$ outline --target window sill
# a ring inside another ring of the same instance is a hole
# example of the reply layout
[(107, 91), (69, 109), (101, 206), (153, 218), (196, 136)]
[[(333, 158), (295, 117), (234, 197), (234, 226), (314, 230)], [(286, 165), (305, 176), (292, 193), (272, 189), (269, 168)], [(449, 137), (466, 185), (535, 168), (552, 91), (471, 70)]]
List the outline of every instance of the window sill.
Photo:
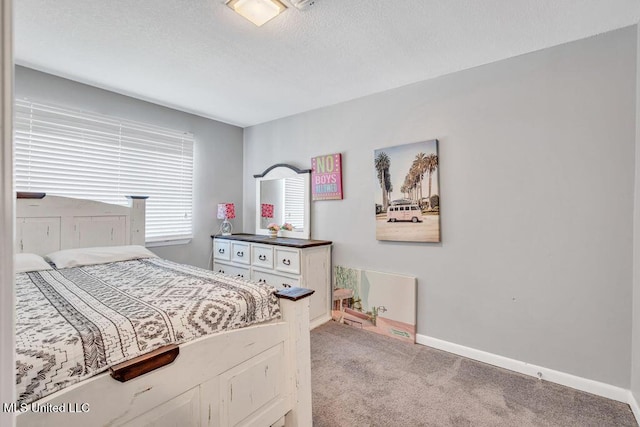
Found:
[(145, 247), (159, 247), (166, 246), (183, 245), (188, 244), (192, 241), (191, 237), (186, 239), (182, 239), (166, 241), (157, 241), (147, 242), (145, 243)]

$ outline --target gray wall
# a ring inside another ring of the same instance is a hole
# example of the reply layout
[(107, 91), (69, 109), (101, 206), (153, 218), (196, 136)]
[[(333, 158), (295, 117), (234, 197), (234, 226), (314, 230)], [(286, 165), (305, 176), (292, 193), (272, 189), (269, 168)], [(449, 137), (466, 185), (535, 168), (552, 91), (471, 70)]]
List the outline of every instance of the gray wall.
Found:
[(636, 164), (635, 179), (635, 193), (633, 245), (633, 312), (632, 335), (632, 365), (631, 390), (636, 401), (640, 403), (640, 119), (637, 114), (640, 114), (640, 29), (637, 34), (636, 103), (636, 141), (635, 160)]
[[(218, 230), (220, 221), (216, 219), (217, 202), (235, 202), (237, 212), (242, 212), (243, 148), (243, 132), (241, 128), (153, 104), (33, 70), (17, 66), (15, 78), (15, 97), (20, 98), (28, 97), (37, 100), (50, 102), (59, 105), (166, 127), (193, 133), (196, 141), (194, 155), (194, 238), (189, 244), (158, 247), (150, 248), (163, 258), (207, 268), (211, 252), (211, 235)], [(242, 218), (238, 213), (235, 220), (231, 220), (235, 230), (242, 230)]]
[[(311, 156), (342, 152), (345, 200), (312, 203), (312, 238), (334, 240), (333, 264), (415, 275), (418, 279), (418, 333), (618, 386), (630, 387), (632, 270), (636, 69), (636, 29), (632, 27), (606, 34), (245, 129), (244, 140), (244, 231), (253, 231), (255, 185), (251, 176), (274, 163), (288, 163), (309, 168)], [(375, 241), (373, 207), (375, 183), (373, 149), (431, 139), (440, 139), (442, 244), (416, 244)]]

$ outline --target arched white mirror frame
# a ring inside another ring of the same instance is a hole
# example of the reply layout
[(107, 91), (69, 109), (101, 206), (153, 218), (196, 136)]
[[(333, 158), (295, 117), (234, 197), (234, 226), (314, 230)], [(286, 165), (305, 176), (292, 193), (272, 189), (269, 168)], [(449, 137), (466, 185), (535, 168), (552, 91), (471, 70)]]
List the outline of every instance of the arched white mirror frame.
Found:
[[(266, 228), (262, 228), (261, 205), (263, 202), (261, 199), (261, 184), (266, 181), (275, 180), (285, 180), (291, 177), (295, 177), (300, 175), (304, 177), (304, 203), (303, 226), (302, 230), (298, 229), (292, 231), (282, 230), (277, 234), (281, 237), (309, 239), (311, 235), (310, 212), (310, 177), (311, 169), (299, 169), (294, 166), (286, 164), (275, 164), (264, 171), (263, 173), (254, 175), (256, 179), (256, 217), (255, 221), (256, 227), (256, 234), (263, 235), (269, 235), (269, 230)], [(272, 221), (277, 223), (279, 221)]]

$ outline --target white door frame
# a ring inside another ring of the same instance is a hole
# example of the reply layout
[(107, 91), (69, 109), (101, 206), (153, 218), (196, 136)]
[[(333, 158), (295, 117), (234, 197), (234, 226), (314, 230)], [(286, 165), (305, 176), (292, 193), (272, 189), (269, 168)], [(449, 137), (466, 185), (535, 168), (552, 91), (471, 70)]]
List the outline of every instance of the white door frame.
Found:
[[(12, 0), (0, 0), (0, 136), (0, 199), (2, 203), (0, 210), (0, 403), (10, 403), (15, 401), (15, 372), (14, 349), (15, 334), (14, 321), (14, 275), (13, 271), (14, 215), (15, 196), (13, 186), (13, 72), (14, 68), (12, 34)], [(14, 426), (14, 414), (0, 411), (0, 426)]]

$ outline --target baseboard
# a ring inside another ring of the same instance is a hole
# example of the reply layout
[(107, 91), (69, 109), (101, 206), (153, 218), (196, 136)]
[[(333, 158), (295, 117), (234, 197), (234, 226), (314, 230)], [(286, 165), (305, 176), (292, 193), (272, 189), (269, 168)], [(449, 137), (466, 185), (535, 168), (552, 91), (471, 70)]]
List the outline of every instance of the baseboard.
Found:
[(628, 403), (636, 419), (636, 422), (640, 424), (640, 407), (632, 392), (630, 390), (628, 393)]
[(633, 396), (630, 391), (623, 388), (550, 369), (468, 347), (424, 335), (416, 334), (416, 343), (452, 353), (475, 360), (506, 369), (576, 389), (607, 398), (629, 404), (632, 409), (637, 420), (640, 420), (637, 402), (633, 398), (633, 404), (630, 400)]
[(332, 320), (331, 315), (327, 314), (328, 315), (323, 315), (310, 322), (310, 330), (314, 329), (319, 326), (331, 320)]

